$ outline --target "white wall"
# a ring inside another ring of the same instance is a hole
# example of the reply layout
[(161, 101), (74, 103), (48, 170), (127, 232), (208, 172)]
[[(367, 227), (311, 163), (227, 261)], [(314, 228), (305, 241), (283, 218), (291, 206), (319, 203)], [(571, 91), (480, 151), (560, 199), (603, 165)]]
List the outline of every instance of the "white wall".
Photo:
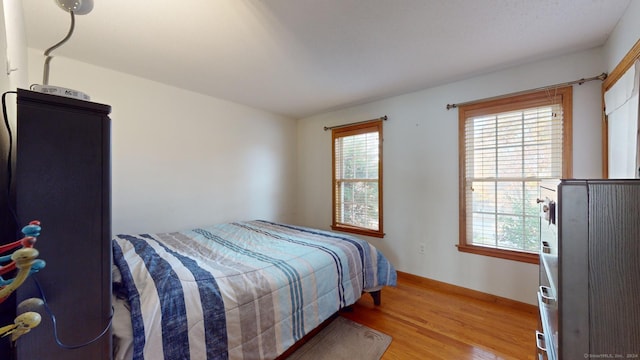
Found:
[[(0, 49), (3, 49), (1, 53), (2, 53), (4, 58), (2, 62), (2, 66), (6, 69), (7, 63), (7, 35), (5, 27), (6, 26), (5, 17), (8, 14), (4, 8), (4, 6), (0, 6)], [(2, 93), (10, 89), (9, 77), (4, 70), (0, 74), (0, 89)]]
[[(322, 127), (388, 115), (390, 119), (385, 125), (385, 228), (387, 235), (384, 239), (368, 238), (402, 271), (534, 304), (538, 266), (459, 252), (454, 248), (458, 240), (457, 112), (444, 110), (446, 104), (483, 98), (591, 76), (610, 70), (637, 40), (640, 33), (640, 2), (631, 2), (630, 8), (603, 49), (597, 49), (527, 65), (301, 120), (297, 126), (294, 121), (244, 106), (193, 93), (136, 77), (58, 57), (52, 61), (50, 83), (85, 91), (97, 102), (110, 104), (113, 108), (113, 233), (169, 231), (234, 219), (261, 218), (297, 223), (327, 229), (331, 221), (331, 136)], [(574, 177), (599, 177), (601, 172), (600, 135), (600, 82), (594, 82), (574, 87)], [(40, 83), (43, 58), (40, 51), (29, 50), (29, 82)], [(419, 241), (427, 243), (427, 255), (416, 254)]]
[[(5, 212), (6, 194), (6, 188), (5, 163), (9, 148), (8, 143), (8, 134), (3, 121), (0, 125), (0, 165), (3, 165), (0, 180), (0, 185), (2, 193), (0, 196), (0, 206), (3, 206), (2, 211)], [(4, 58), (1, 65), (6, 68), (6, 51), (7, 43), (5, 25), (5, 16), (6, 12), (4, 7), (0, 6), (0, 49), (4, 49), (0, 53), (2, 53)], [(9, 76), (6, 73), (6, 71), (0, 71), (0, 94), (5, 92), (11, 89)], [(4, 221), (0, 219), (0, 223), (4, 223)], [(13, 126), (12, 121), (9, 125)]]
[[(327, 229), (331, 222), (331, 133), (323, 131), (323, 127), (389, 115), (389, 120), (384, 125), (384, 223), (386, 235), (384, 239), (369, 238), (393, 263), (401, 271), (533, 304), (538, 284), (538, 266), (534, 265), (458, 252), (456, 246), (458, 239), (458, 136), (457, 110), (445, 110), (445, 104), (464, 102), (598, 75), (605, 71), (600, 48), (522, 66), (363, 105), (310, 117), (298, 122), (298, 186), (299, 224)], [(600, 80), (574, 87), (574, 177), (599, 177), (601, 173)], [(427, 244), (426, 255), (418, 255), (418, 245), (421, 241)]]
[(604, 55), (606, 68), (609, 73), (615, 67), (640, 38), (640, 1), (634, 0), (629, 5), (623, 16), (612, 33), (609, 37), (604, 47)]
[[(7, 157), (9, 152), (9, 136), (5, 127), (4, 120), (0, 124), (0, 212), (2, 215), (0, 218), (0, 243), (3, 244), (13, 239), (15, 235), (11, 229), (15, 226), (12, 225), (13, 222), (10, 217), (4, 215), (9, 213), (8, 209), (10, 202), (9, 196), (7, 192), (8, 178), (6, 174)], [(0, 5), (0, 49), (5, 49), (7, 44), (6, 40), (5, 23), (4, 19), (5, 13), (4, 8)], [(0, 72), (0, 93), (10, 90), (10, 83), (9, 78), (5, 72)], [(2, 352), (2, 347), (0, 344), (0, 352)], [(6, 54), (3, 50), (1, 54)], [(4, 61), (2, 65), (6, 64)], [(12, 123), (9, 125), (13, 127)]]
[(4, 19), (3, 29), (5, 30), (3, 38), (4, 44), (3, 49), (6, 49), (6, 63), (4, 69), (9, 70), (3, 74), (6, 74), (9, 81), (9, 87), (12, 91), (19, 87), (23, 87), (27, 86), (28, 69), (27, 68), (27, 51), (26, 36), (22, 5), (22, 3), (11, 0), (3, 0), (2, 7), (4, 14), (3, 21)]
[[(89, 94), (92, 101), (112, 105), (112, 179), (113, 233), (127, 233), (172, 231), (231, 220), (259, 218), (291, 222), (294, 214), (293, 192), (295, 169), (295, 121), (245, 106), (198, 94), (144, 79), (61, 57), (52, 59), (49, 84), (72, 88)], [(29, 77), (31, 83), (41, 83), (43, 59), (42, 51), (29, 49)]]

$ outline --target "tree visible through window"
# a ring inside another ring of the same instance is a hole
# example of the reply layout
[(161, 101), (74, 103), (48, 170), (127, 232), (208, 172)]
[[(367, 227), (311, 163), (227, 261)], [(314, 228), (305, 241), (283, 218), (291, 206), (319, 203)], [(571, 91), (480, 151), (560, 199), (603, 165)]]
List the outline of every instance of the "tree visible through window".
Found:
[(360, 124), (332, 129), (333, 147), (333, 229), (380, 237), (384, 235), (382, 229), (382, 120), (378, 120)]
[(541, 224), (540, 207), (536, 200), (539, 196), (540, 182), (547, 180), (571, 177), (571, 123), (572, 87), (547, 90), (495, 100), (475, 103), (459, 107), (460, 179), (460, 235), (458, 250), (530, 262), (537, 262)]

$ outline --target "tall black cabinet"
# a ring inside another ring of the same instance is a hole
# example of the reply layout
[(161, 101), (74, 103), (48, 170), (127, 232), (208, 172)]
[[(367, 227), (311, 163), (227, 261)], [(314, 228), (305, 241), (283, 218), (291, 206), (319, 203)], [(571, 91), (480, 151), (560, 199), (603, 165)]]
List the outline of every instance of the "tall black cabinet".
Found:
[[(52, 312), (56, 316), (58, 337), (63, 344), (75, 346), (88, 342), (109, 327), (111, 310), (111, 186), (110, 163), (110, 106), (63, 97), (18, 89), (17, 106), (16, 192), (16, 208), (21, 223), (25, 224), (34, 219), (40, 220), (43, 229), (36, 246), (47, 265), (36, 277)], [(109, 331), (92, 344), (73, 350), (62, 348), (55, 343), (52, 322), (46, 313), (42, 312), (42, 324), (18, 340), (16, 349), (17, 359), (109, 359), (111, 352), (111, 335)], [(33, 297), (42, 297), (33, 279), (28, 279), (17, 292), (17, 302)]]

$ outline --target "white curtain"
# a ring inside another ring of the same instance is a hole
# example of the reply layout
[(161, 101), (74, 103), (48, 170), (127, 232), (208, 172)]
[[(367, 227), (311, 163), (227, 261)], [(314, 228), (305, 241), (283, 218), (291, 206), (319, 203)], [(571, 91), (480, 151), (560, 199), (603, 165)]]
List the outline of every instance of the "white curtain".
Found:
[(640, 159), (638, 155), (639, 151), (639, 111), (640, 104), (639, 100), (640, 60), (636, 62), (605, 94), (605, 106), (608, 119), (608, 178), (637, 178), (639, 174)]

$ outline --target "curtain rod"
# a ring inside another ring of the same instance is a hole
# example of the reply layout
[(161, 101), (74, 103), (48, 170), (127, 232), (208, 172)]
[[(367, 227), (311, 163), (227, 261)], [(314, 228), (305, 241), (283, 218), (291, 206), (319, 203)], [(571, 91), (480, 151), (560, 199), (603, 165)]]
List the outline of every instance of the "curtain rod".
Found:
[(382, 120), (386, 121), (387, 119), (388, 121), (388, 116), (386, 115), (379, 118), (372, 119), (363, 121), (356, 122), (345, 124), (327, 127), (327, 126), (324, 127), (324, 131), (353, 125), (361, 124), (373, 121)]
[(577, 80), (558, 84), (547, 86), (531, 89), (509, 94), (492, 97), (484, 99), (455, 104), (447, 104), (445, 109), (449, 110), (453, 108), (457, 108), (458, 106), (467, 105), (483, 101), (495, 100), (506, 97), (523, 94), (535, 91), (550, 89), (556, 88), (564, 86), (568, 86), (576, 84), (581, 85), (586, 82), (597, 80), (603, 81), (607, 78), (608, 74), (603, 72), (603, 73), (597, 76), (592, 77), (588, 78), (584, 78)]

